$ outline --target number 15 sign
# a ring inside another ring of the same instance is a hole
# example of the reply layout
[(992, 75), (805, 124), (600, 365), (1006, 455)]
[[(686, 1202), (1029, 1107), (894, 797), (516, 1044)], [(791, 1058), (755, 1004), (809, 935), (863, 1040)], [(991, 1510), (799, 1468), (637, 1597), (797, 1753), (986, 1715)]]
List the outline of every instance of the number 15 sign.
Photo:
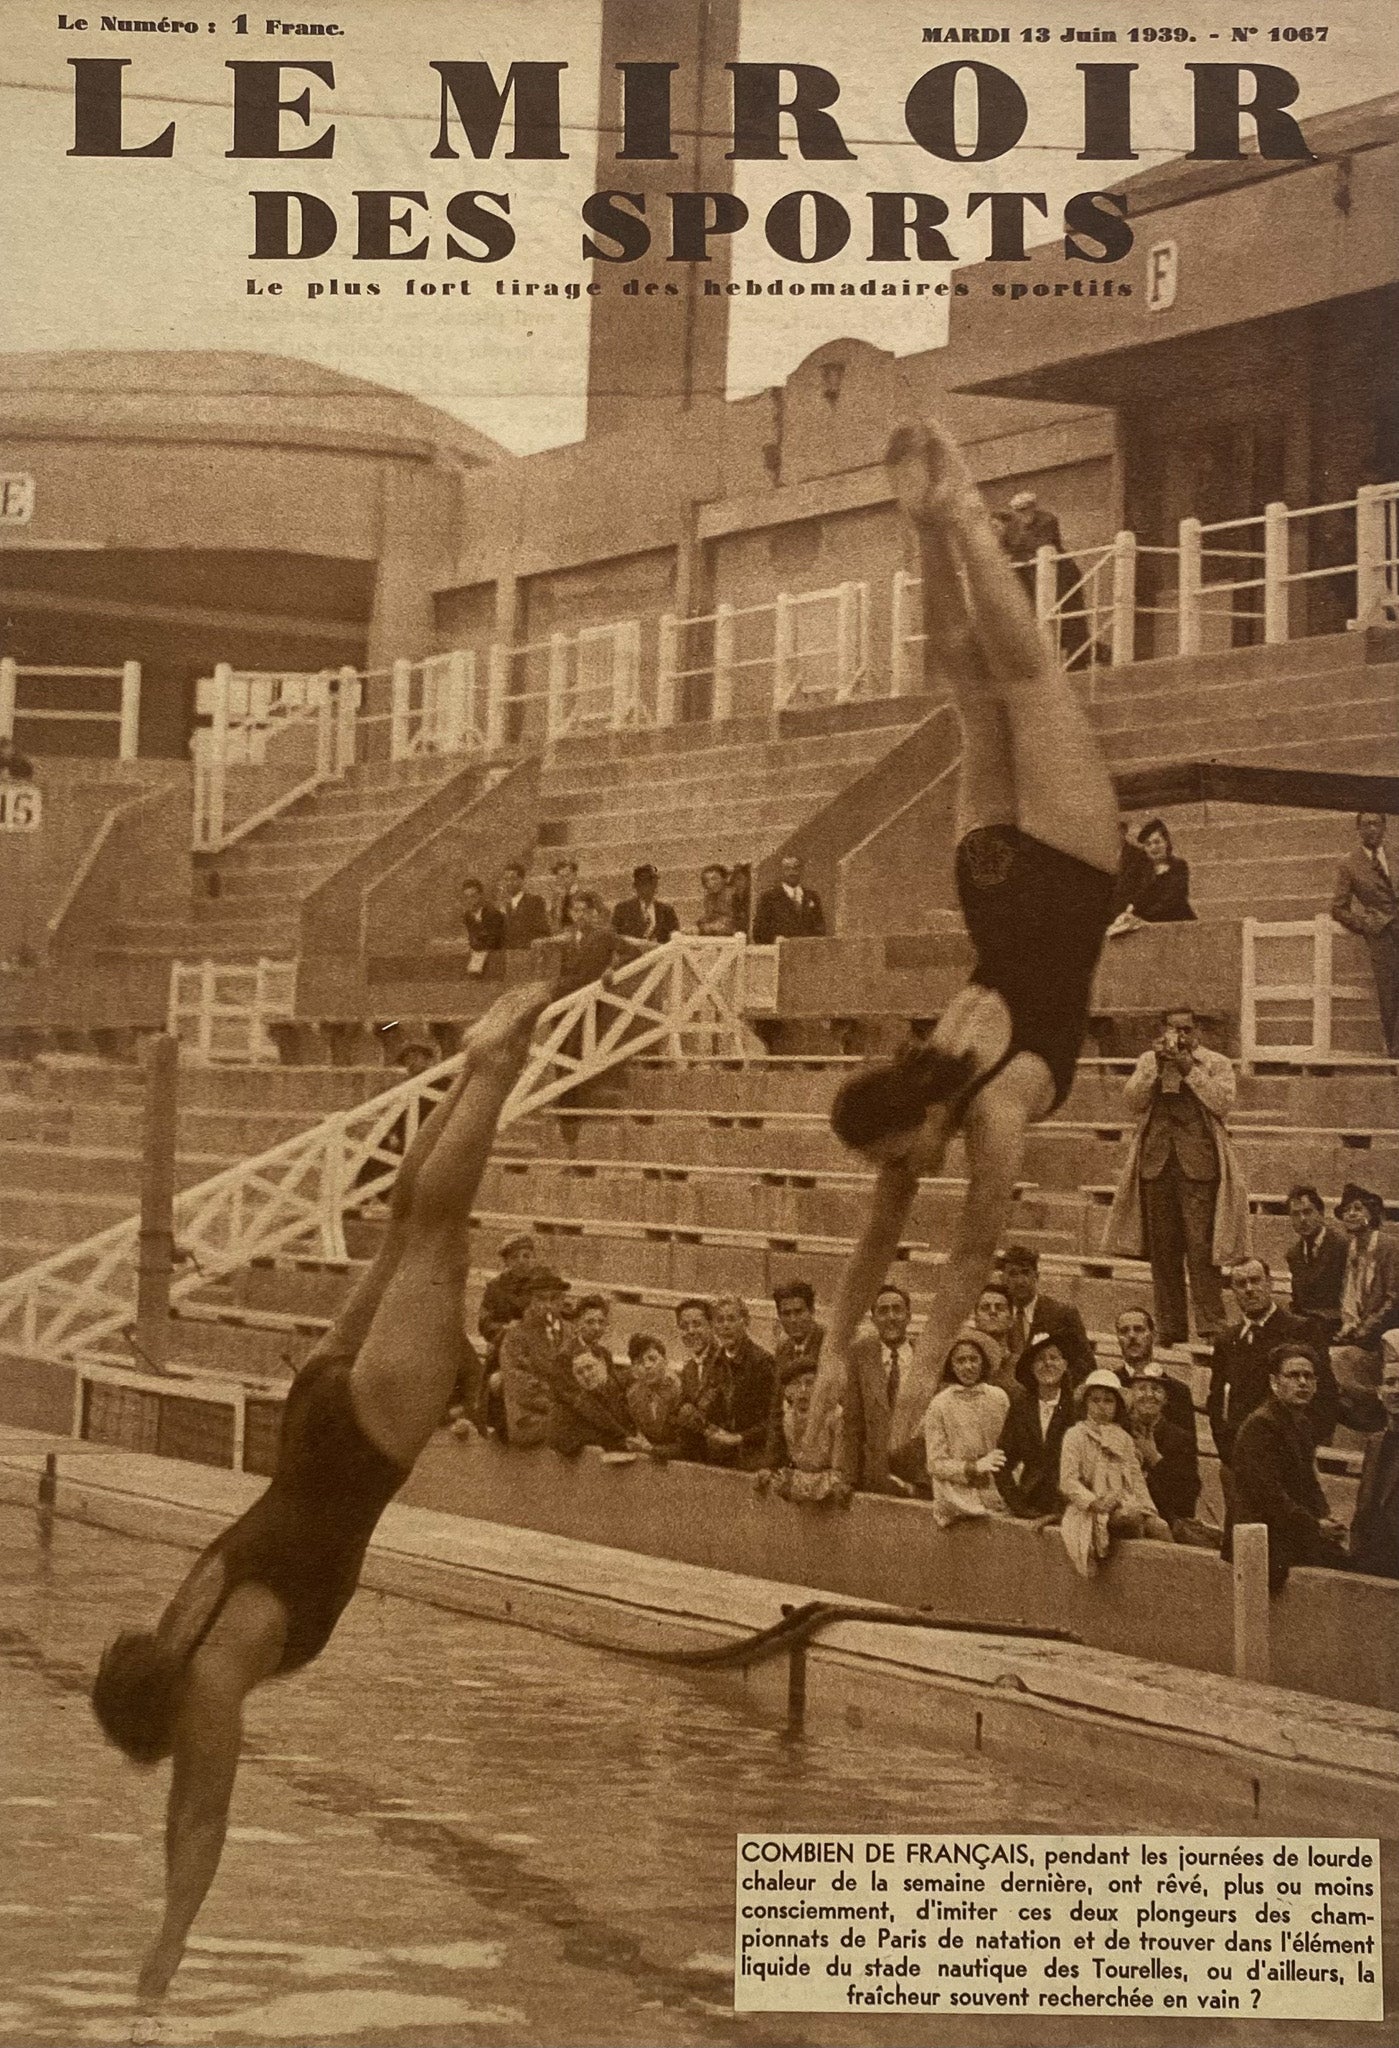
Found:
[(31, 832), (38, 829), (42, 820), (42, 793), (36, 785), (26, 782), (16, 782), (0, 779), (0, 832)]

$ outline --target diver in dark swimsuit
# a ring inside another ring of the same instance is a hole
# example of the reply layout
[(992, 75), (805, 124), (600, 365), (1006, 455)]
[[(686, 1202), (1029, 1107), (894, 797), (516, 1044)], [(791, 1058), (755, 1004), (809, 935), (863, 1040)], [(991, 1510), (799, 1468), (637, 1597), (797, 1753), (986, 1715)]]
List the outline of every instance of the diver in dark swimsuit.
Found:
[(969, 1171), (967, 1192), (928, 1322), (898, 1391), (891, 1448), (917, 1434), (954, 1332), (970, 1317), (997, 1249), (1019, 1175), (1028, 1129), (1062, 1102), (1072, 1082), (1120, 858), (1116, 805), (1100, 747), (1069, 681), (1053, 660), (958, 450), (935, 426), (897, 431), (885, 456), (899, 501), (916, 531), (921, 564), (926, 669), (931, 684), (950, 686), (963, 730), (955, 882), (976, 959), (969, 984), (948, 1004), (928, 1042), (857, 1073), (838, 1090), (830, 1120), (840, 1139), (878, 1167), (872, 1202), (831, 1318), (810, 1414), (808, 1445), (818, 1442), (824, 1418), (842, 1395), (850, 1345), (896, 1251), (921, 1177), (938, 1173), (954, 1134), (964, 1138)]
[(504, 994), (468, 1035), (464, 1065), (448, 1094), (422, 1125), (399, 1170), (385, 1239), (332, 1329), (300, 1370), (286, 1402), (276, 1469), (265, 1493), (198, 1558), (152, 1632), (124, 1632), (105, 1651), (93, 1690), (93, 1707), (108, 1737), (138, 1763), (173, 1758), (166, 1830), (166, 1904), (163, 1924), (141, 1967), (137, 1992), (147, 2004), (163, 1996), (219, 1863), (239, 1756), (243, 1699), (254, 1686), (304, 1665), (321, 1651), (354, 1591), (373, 1528), (440, 1423), (462, 1362), (468, 1219), (503, 1107), (524, 1064), (535, 1022), (556, 991), (541, 982)]

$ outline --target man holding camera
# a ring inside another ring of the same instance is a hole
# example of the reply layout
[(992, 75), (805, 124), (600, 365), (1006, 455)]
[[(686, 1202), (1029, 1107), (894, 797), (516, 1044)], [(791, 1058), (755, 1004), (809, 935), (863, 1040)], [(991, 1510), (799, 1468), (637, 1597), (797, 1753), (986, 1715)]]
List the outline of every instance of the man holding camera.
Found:
[(1163, 1346), (1184, 1343), (1190, 1337), (1186, 1281), (1199, 1335), (1212, 1339), (1224, 1325), (1221, 1272), (1250, 1250), (1247, 1194), (1237, 1170), (1224, 1122), (1235, 1096), (1235, 1075), (1229, 1058), (1200, 1045), (1194, 1012), (1182, 1005), (1164, 1012), (1163, 1028), (1151, 1048), (1141, 1056), (1123, 1091), (1126, 1105), (1140, 1119), (1114, 1203), (1107, 1239), (1108, 1250), (1150, 1260), (1159, 1340)]

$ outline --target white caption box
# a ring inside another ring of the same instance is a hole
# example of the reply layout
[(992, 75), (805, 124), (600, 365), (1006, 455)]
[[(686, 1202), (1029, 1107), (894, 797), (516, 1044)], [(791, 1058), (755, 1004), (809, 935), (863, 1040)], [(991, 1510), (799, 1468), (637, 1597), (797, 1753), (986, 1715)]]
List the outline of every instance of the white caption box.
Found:
[(970, 2014), (1001, 2012), (1379, 2021), (1383, 2016), (1379, 1843), (1336, 1838), (957, 1836), (748, 1836), (738, 1839), (735, 1974), (735, 2009)]

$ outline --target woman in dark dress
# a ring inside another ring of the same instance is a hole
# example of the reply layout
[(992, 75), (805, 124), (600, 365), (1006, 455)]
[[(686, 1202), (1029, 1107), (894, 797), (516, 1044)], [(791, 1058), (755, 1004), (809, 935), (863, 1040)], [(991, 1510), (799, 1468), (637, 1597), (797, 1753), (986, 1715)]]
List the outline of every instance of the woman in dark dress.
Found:
[(166, 1902), (163, 1924), (139, 1971), (138, 1994), (148, 2004), (162, 1997), (181, 1960), (188, 1932), (219, 1866), (240, 1753), (243, 1701), (254, 1686), (302, 1667), (321, 1652), (354, 1591), (373, 1528), (440, 1423), (468, 1345), (463, 1326), (468, 1220), (501, 1113), (525, 1062), (534, 1025), (555, 990), (535, 982), (504, 994), (471, 1031), (462, 1069), (445, 1099), (424, 1122), (398, 1173), (385, 1241), (335, 1323), (297, 1375), (285, 1405), (276, 1471), (263, 1495), (201, 1553), (152, 1631), (125, 1631), (106, 1648), (93, 1689), (93, 1708), (108, 1737), (139, 1764), (173, 1758), (166, 1827)]
[(1001, 1239), (1031, 1126), (1061, 1104), (1072, 1083), (1121, 856), (1117, 808), (1101, 749), (1069, 679), (1055, 664), (959, 451), (938, 428), (900, 428), (885, 455), (897, 496), (918, 537), (929, 680), (951, 688), (963, 731), (955, 880), (976, 958), (970, 982), (945, 1008), (929, 1040), (853, 1076), (838, 1092), (830, 1119), (838, 1137), (878, 1169), (871, 1204), (833, 1312), (813, 1405), (813, 1435), (843, 1391), (851, 1343), (898, 1246), (922, 1175), (937, 1175), (955, 1134), (964, 1138), (970, 1179), (932, 1311), (899, 1392), (890, 1438), (898, 1446), (917, 1433), (954, 1334), (971, 1315)]
[(1175, 855), (1169, 830), (1163, 820), (1155, 818), (1146, 823), (1137, 834), (1138, 843), (1150, 863), (1150, 869), (1134, 890), (1129, 910), (1140, 923), (1161, 923), (1195, 921), (1195, 913), (1189, 902), (1189, 866), (1185, 860)]

